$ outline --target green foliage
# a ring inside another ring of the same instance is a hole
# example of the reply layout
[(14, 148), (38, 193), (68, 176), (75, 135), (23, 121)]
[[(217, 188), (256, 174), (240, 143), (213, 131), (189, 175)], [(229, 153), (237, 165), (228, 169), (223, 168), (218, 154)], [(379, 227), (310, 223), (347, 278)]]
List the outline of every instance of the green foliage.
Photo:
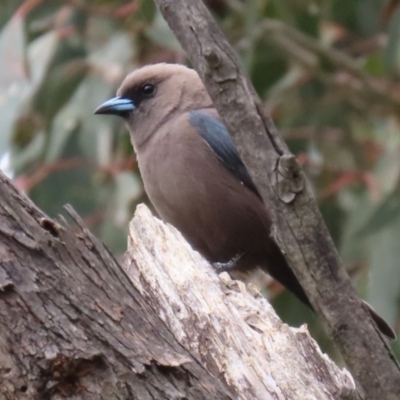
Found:
[[(292, 150), (302, 163), (343, 261), (361, 294), (394, 326), (400, 329), (400, 134), (399, 37), (400, 6), (388, 13), (383, 0), (247, 0), (208, 0), (207, 3), (240, 56), (256, 88)], [(64, 204), (71, 203), (85, 219), (90, 228), (119, 255), (125, 250), (127, 226), (137, 202), (146, 200), (126, 129), (118, 119), (92, 115), (96, 106), (113, 95), (126, 73), (143, 64), (158, 62), (187, 62), (185, 55), (151, 0), (74, 2), (70, 1), (5, 1), (0, 4), (0, 116), (0, 159), (7, 153), (16, 184), (27, 192), (36, 204), (52, 216), (62, 213)], [(296, 324), (307, 321), (315, 335), (325, 343), (317, 319), (288, 294), (273, 296), (278, 310), (284, 319)]]

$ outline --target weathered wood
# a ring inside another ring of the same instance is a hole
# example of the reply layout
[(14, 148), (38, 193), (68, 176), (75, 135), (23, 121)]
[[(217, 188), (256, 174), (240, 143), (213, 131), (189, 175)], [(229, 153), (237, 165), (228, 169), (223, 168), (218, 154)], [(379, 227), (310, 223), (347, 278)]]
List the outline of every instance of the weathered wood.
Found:
[(195, 358), (234, 392), (237, 399), (271, 399), (322, 400), (348, 398), (357, 398), (354, 381), (346, 370), (340, 370), (328, 357), (323, 355), (305, 327), (299, 329), (291, 328), (279, 319), (270, 305), (254, 286), (231, 280), (227, 272), (217, 276), (213, 269), (198, 253), (193, 251), (177, 230), (154, 218), (144, 205), (138, 207), (134, 218), (131, 222), (128, 252), (124, 265), (127, 272), (142, 295), (166, 324), (175, 337)]
[(5, 176), (0, 173), (0, 400), (32, 399), (45, 400), (67, 398), (72, 399), (115, 400), (128, 399), (153, 400), (170, 399), (235, 399), (217, 378), (209, 373), (191, 354), (180, 345), (146, 300), (131, 283), (126, 274), (105, 247), (82, 226), (77, 229), (55, 223), (34, 206), (32, 202), (14, 188)]
[(78, 223), (77, 227), (57, 223), (45, 216), (0, 173), (0, 399), (141, 399), (257, 399), (330, 400), (358, 398), (354, 382), (347, 370), (341, 370), (321, 352), (304, 327), (295, 330), (280, 321), (267, 301), (251, 286), (247, 290), (243, 283), (231, 280), (227, 274), (217, 276), (211, 266), (192, 249), (175, 229), (154, 218), (146, 207), (140, 206), (130, 226), (129, 248), (121, 268), (106, 248), (88, 232), (71, 208), (70, 213)]
[(241, 67), (238, 58), (201, 0), (154, 0), (202, 79), (216, 107), (231, 133), (241, 155), (269, 210), (274, 223), (276, 239), (314, 308), (318, 313), (328, 332), (335, 341), (347, 365), (365, 393), (365, 398), (375, 400), (390, 399), (397, 400), (400, 395), (400, 368), (388, 345), (372, 321), (367, 310), (358, 297), (340, 260), (311, 192), (306, 183), (303, 172), (276, 129), (271, 118), (264, 109), (255, 91)]

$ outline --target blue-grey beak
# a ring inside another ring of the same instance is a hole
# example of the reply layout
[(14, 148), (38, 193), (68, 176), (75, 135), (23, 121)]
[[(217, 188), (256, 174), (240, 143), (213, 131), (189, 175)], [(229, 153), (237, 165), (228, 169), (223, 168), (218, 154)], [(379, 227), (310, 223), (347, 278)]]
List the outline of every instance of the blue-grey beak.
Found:
[(109, 114), (121, 116), (125, 116), (135, 109), (135, 107), (131, 99), (120, 97), (115, 97), (100, 105), (94, 112), (94, 114)]

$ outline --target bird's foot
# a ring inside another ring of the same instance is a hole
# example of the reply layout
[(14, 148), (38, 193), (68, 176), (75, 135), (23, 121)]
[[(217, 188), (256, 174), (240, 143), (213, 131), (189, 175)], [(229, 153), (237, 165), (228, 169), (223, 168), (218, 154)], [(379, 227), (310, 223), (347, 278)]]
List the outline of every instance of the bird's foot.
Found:
[(211, 264), (218, 274), (226, 271), (229, 271), (236, 268), (237, 263), (242, 257), (245, 253), (243, 252), (234, 256), (233, 258), (226, 262), (217, 262), (211, 263)]

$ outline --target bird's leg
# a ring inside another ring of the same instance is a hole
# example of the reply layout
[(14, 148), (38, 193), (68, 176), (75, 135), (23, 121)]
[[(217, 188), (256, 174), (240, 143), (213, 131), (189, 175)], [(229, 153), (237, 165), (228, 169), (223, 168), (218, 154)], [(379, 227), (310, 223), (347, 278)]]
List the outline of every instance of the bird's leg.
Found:
[(245, 253), (245, 251), (234, 256), (233, 258), (226, 262), (215, 262), (211, 263), (211, 264), (218, 274), (226, 271), (228, 272), (231, 270), (236, 268), (237, 264), (238, 261), (242, 258)]

